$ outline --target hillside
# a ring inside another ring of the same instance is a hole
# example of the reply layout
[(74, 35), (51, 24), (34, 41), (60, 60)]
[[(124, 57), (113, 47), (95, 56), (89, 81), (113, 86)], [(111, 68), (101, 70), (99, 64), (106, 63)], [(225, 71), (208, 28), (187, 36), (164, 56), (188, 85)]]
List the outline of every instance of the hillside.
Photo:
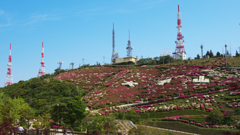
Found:
[(186, 66), (190, 65), (197, 66), (214, 66), (223, 67), (221, 66), (225, 67), (226, 65), (226, 61), (227, 63), (227, 67), (240, 67), (240, 57), (231, 57), (227, 58), (227, 61), (226, 58), (218, 57), (213, 57), (215, 58), (201, 59), (188, 60), (182, 61), (180, 60), (174, 61), (167, 63), (165, 61), (165, 64), (160, 64), (166, 66), (170, 65), (177, 66)]
[[(90, 108), (103, 108), (105, 105), (110, 106), (114, 106), (129, 103), (149, 103), (156, 100), (168, 97), (172, 98), (173, 97), (211, 91), (213, 88), (217, 90), (222, 88), (218, 85), (222, 84), (224, 89), (229, 87), (232, 83), (236, 83), (239, 76), (238, 71), (226, 68), (218, 68), (219, 64), (224, 64), (221, 58), (215, 58), (211, 59), (196, 60), (171, 63), (171, 65), (179, 65), (179, 63), (183, 63), (187, 64), (187, 62), (192, 63), (187, 66), (163, 66), (125, 66), (111, 65), (88, 67), (84, 67), (59, 74), (51, 75), (45, 75), (39, 78), (33, 78), (27, 81), (21, 81), (18, 83), (0, 89), (1, 90), (12, 97), (20, 96), (34, 108), (38, 114), (48, 110), (50, 106), (56, 103), (63, 98), (70, 98), (76, 95), (82, 95), (85, 102), (87, 102)], [(198, 79), (200, 76), (205, 76), (205, 79), (209, 79), (210, 83), (193, 83), (193, 79)], [(206, 61), (206, 65), (211, 64), (215, 66), (203, 66), (200, 61)], [(123, 83), (127, 84), (128, 81), (134, 81), (128, 84), (132, 86), (122, 85)], [(228, 58), (233, 60), (239, 58)], [(237, 60), (235, 65), (238, 66)]]

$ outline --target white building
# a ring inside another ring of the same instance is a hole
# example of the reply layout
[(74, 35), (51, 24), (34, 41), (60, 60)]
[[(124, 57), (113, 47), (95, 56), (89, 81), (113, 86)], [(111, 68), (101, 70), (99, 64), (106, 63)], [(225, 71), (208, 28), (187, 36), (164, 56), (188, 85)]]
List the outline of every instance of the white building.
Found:
[(179, 60), (186, 60), (186, 53), (185, 52), (177, 53), (174, 52), (173, 55), (174, 53), (174, 59)]
[(138, 56), (136, 57), (131, 56), (129, 57), (117, 58), (115, 59), (115, 63), (112, 64), (118, 63), (127, 62), (131, 61), (135, 63), (136, 64), (138, 60)]

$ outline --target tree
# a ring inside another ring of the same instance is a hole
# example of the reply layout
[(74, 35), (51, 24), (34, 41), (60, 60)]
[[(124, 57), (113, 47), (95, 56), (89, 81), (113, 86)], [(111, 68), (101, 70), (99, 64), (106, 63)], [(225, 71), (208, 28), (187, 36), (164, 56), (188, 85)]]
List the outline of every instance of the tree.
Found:
[(236, 57), (239, 57), (240, 56), (237, 50), (236, 52)]
[(150, 65), (154, 64), (154, 60), (153, 62), (152, 58), (144, 58), (143, 60), (143, 58), (139, 60), (138, 59), (137, 64), (142, 65)]
[(50, 129), (51, 127), (50, 128), (51, 122), (52, 122), (51, 117), (49, 113), (44, 113), (42, 116), (38, 115), (37, 120), (38, 121), (33, 122), (33, 127), (35, 128), (44, 129), (45, 128)]
[[(55, 71), (54, 74), (57, 75), (59, 74), (59, 68), (58, 68), (53, 71)], [(63, 69), (62, 69), (61, 68), (60, 73), (63, 73), (67, 71)]]
[(89, 114), (85, 112), (87, 105), (84, 101), (82, 101), (80, 96), (75, 96), (74, 99), (67, 97), (60, 99), (59, 104), (59, 112), (56, 104), (55, 104), (51, 107), (49, 112), (50, 112), (52, 117), (56, 122), (58, 119), (58, 111), (59, 113), (59, 118), (62, 118), (65, 124), (70, 124), (74, 130), (74, 126), (75, 122), (80, 121)]
[(215, 122), (220, 122), (220, 124), (223, 119), (224, 118), (222, 113), (220, 112), (221, 111), (216, 109), (209, 114), (211, 115), (208, 115), (208, 118), (215, 124), (217, 123)]
[(115, 117), (118, 119), (124, 119), (125, 117), (125, 112), (121, 111), (117, 113), (115, 113)]
[(216, 57), (220, 57), (221, 56), (220, 52), (217, 52), (216, 55)]
[(27, 127), (29, 128), (30, 127), (29, 120), (33, 118), (35, 114), (35, 113), (31, 107), (29, 106), (23, 106), (23, 107), (20, 111), (20, 120), (22, 123), (27, 121), (24, 121), (27, 119), (28, 120)]
[(86, 120), (88, 121), (87, 124), (87, 129), (91, 131), (93, 133), (103, 134), (102, 133), (108, 134), (108, 133), (112, 134), (116, 134), (118, 132), (119, 126), (118, 121), (116, 121), (115, 117), (111, 116), (103, 116), (95, 115), (95, 117), (91, 117), (93, 118)]
[(210, 58), (214, 57), (214, 55), (212, 51), (213, 50), (210, 50), (209, 55)]
[(23, 98), (13, 98), (13, 99), (9, 97), (7, 100), (8, 101), (4, 104), (0, 104), (0, 114), (3, 116), (0, 119), (8, 119), (15, 123), (17, 119), (24, 123), (25, 123), (25, 119), (29, 119), (28, 120), (33, 116), (34, 116), (34, 112), (32, 108), (31, 108), (27, 102), (26, 104)]
[(16, 130), (17, 129), (16, 125), (17, 127), (16, 123), (15, 125), (13, 125), (11, 120), (7, 119), (3, 119), (3, 123), (0, 124), (0, 135), (6, 135), (6, 132), (9, 132), (11, 130)]
[(210, 56), (210, 52), (208, 51), (207, 50), (206, 57), (207, 55)]
[(125, 118), (134, 122), (134, 123), (139, 122), (141, 117), (140, 116), (136, 111), (132, 110), (130, 110), (127, 114), (126, 112)]
[(196, 59), (200, 59), (200, 55), (198, 53)]

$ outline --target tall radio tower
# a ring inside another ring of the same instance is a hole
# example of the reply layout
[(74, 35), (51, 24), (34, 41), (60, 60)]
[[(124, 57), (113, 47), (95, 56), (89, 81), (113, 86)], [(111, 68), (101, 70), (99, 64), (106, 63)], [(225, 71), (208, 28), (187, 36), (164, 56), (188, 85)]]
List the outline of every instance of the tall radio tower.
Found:
[(10, 45), (10, 51), (8, 63), (7, 62), (8, 70), (7, 68), (8, 72), (7, 71), (6, 75), (7, 73), (6, 78), (7, 76), (7, 80), (4, 84), (4, 88), (6, 85), (10, 85), (13, 84), (13, 78), (11, 77), (13, 77), (12, 73), (12, 69), (11, 66), (12, 68), (12, 63), (11, 50), (11, 42)]
[(115, 33), (114, 28), (114, 24), (113, 22), (113, 26), (112, 39), (112, 44), (113, 48), (111, 60), (112, 64), (115, 63), (115, 59), (118, 58), (118, 53), (115, 53)]
[(130, 29), (129, 32), (129, 36), (128, 45), (127, 43), (128, 47), (126, 48), (127, 50), (127, 55), (128, 57), (132, 56), (132, 52), (133, 48), (131, 47), (130, 34)]
[(175, 54), (175, 59), (187, 60), (186, 59), (186, 54), (183, 43), (184, 42), (183, 38), (185, 37), (183, 35), (182, 37), (181, 27), (182, 29), (181, 20), (181, 15), (179, 11), (179, 4), (178, 7), (178, 11), (177, 18), (178, 16), (177, 25), (178, 23), (177, 29), (178, 27), (177, 41), (175, 41), (176, 45), (176, 48), (174, 53), (172, 54)]
[(45, 67), (44, 63), (45, 64), (43, 60), (44, 58), (44, 52), (43, 43), (42, 41), (42, 46), (41, 59), (41, 64), (40, 62), (41, 66), (41, 70), (40, 68), (39, 71), (38, 77), (46, 74), (45, 71), (44, 67)]
[(201, 45), (201, 58), (203, 58), (203, 45)]

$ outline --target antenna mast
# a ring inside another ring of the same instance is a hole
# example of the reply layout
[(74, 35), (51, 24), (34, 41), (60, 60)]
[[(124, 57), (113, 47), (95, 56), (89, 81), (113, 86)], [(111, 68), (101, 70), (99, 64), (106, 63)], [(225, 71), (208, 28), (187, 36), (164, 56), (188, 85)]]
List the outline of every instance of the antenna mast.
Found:
[(227, 49), (227, 44), (225, 44), (225, 57), (229, 57), (229, 53)]
[(103, 65), (105, 65), (105, 56), (103, 56)]
[(112, 39), (112, 46), (113, 48), (111, 60), (112, 64), (115, 63), (115, 59), (118, 58), (118, 53), (115, 53), (115, 33), (114, 28), (114, 24), (113, 22), (113, 26)]
[(131, 47), (130, 34), (130, 29), (129, 32), (129, 37), (128, 44), (126, 45), (128, 45), (126, 49), (127, 49), (127, 55), (128, 57), (132, 56), (132, 52), (133, 48)]
[(230, 44), (230, 57), (232, 57), (231, 50), (231, 41)]
[(12, 67), (11, 69), (12, 65), (12, 61), (11, 50), (11, 42), (10, 44), (10, 51), (8, 63), (7, 62), (8, 70), (7, 68), (8, 72), (6, 74), (7, 80), (4, 84), (4, 88), (6, 85), (10, 85), (13, 84), (13, 80), (12, 76), (13, 78), (12, 71)]
[(203, 45), (201, 45), (201, 56), (203, 59)]
[(63, 63), (64, 62), (58, 62), (59, 66), (59, 72), (60, 74), (61, 66)]
[(74, 63), (72, 62), (69, 64), (72, 65), (72, 70), (74, 67)]
[(41, 64), (40, 62), (41, 66), (41, 69), (39, 69), (39, 73), (37, 77), (39, 77), (46, 74), (45, 71), (44, 67), (45, 67), (44, 63), (45, 64), (43, 60), (44, 58), (44, 50), (43, 43), (42, 41), (42, 46), (41, 59)]

